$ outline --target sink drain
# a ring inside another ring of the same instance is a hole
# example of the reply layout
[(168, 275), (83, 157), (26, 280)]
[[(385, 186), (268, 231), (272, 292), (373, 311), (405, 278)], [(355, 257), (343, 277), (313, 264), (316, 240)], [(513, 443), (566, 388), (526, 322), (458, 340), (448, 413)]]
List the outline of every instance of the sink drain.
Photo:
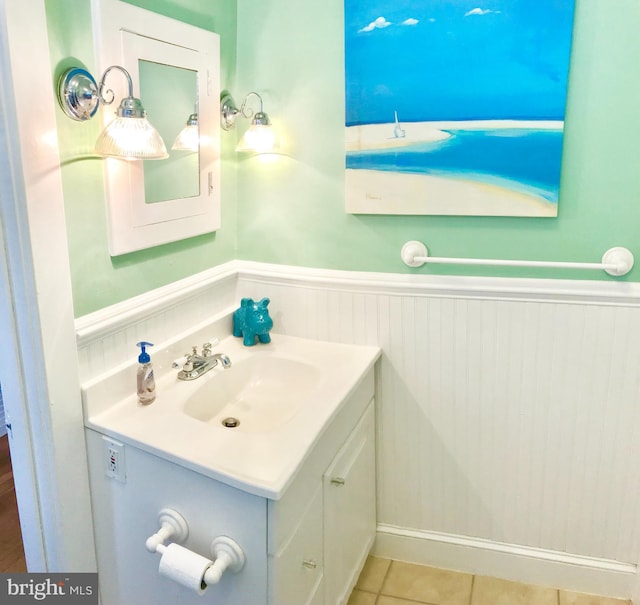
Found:
[(235, 428), (240, 425), (240, 420), (236, 418), (232, 417), (228, 417), (222, 420), (222, 424), (224, 427), (231, 428)]

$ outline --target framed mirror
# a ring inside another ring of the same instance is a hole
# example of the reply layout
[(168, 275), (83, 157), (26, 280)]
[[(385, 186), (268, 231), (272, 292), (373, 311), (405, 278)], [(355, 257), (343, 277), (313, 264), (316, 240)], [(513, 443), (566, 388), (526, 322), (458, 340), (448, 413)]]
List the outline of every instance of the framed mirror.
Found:
[[(219, 35), (116, 0), (93, 0), (94, 21), (98, 43), (98, 62), (100, 69), (115, 64), (122, 65), (132, 76), (135, 96), (141, 98), (151, 123), (160, 131), (170, 156), (167, 160), (129, 161), (113, 158), (105, 158), (105, 196), (107, 208), (110, 255), (115, 256), (215, 231), (220, 227), (219, 127), (218, 110), (220, 85), (219, 80)], [(197, 114), (198, 150), (189, 151), (172, 149), (173, 142), (192, 114)], [(119, 101), (126, 92), (126, 81), (112, 77), (109, 83)], [(113, 116), (112, 105), (101, 111), (105, 125)]]

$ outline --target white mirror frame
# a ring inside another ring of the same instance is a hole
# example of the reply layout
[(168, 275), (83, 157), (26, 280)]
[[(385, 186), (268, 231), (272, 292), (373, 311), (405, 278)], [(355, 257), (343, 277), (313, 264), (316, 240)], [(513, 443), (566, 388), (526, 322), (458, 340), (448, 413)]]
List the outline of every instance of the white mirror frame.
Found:
[[(145, 203), (143, 162), (105, 158), (105, 196), (107, 211), (110, 256), (115, 256), (215, 231), (220, 227), (220, 128), (218, 114), (220, 87), (220, 72), (219, 35), (116, 0), (92, 0), (92, 6), (98, 73), (114, 63), (123, 66), (131, 74), (135, 96), (140, 97), (138, 60), (142, 59), (197, 71), (198, 75), (198, 112), (200, 135), (199, 196), (151, 203)], [(100, 114), (105, 126), (114, 116), (114, 109), (126, 92), (126, 80), (113, 73), (106, 85), (114, 90), (117, 99), (114, 105), (100, 107)], [(164, 141), (169, 147), (172, 141)]]

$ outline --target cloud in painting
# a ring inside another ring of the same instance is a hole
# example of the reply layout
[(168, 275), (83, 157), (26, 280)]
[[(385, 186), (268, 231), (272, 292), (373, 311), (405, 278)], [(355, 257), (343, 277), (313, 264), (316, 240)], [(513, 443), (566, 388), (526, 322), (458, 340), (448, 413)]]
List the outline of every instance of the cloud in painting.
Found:
[(478, 7), (471, 10), (464, 14), (465, 18), (466, 17), (474, 15), (478, 15), (481, 16), (489, 14), (497, 14), (501, 12), (502, 11), (496, 11), (489, 9), (483, 9)]
[(419, 22), (420, 21), (414, 18), (408, 18), (401, 23), (401, 25), (406, 26), (413, 26), (418, 24)]
[(387, 21), (384, 17), (380, 16), (366, 26), (360, 29), (358, 33), (365, 32), (370, 32), (376, 29), (383, 29), (391, 25), (391, 22)]

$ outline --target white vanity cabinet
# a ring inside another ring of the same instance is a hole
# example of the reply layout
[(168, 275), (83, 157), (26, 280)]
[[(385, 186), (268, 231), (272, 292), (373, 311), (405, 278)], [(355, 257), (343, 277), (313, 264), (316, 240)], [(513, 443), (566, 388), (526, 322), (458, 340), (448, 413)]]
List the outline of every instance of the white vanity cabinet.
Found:
[[(271, 499), (231, 486), (154, 452), (150, 452), (120, 435), (111, 435), (88, 428), (86, 432), (102, 605), (176, 605), (214, 604), (219, 605), (344, 605), (365, 561), (375, 535), (374, 370), (371, 366), (322, 430), (279, 497)], [(158, 529), (158, 512), (167, 507), (181, 512), (189, 526), (189, 535), (183, 546), (210, 558), (209, 546), (215, 537), (226, 534), (242, 547), (246, 557), (245, 568), (238, 574), (226, 572), (219, 583), (208, 588), (201, 596), (158, 574), (160, 555), (147, 552), (144, 541)], [(123, 477), (109, 478), (105, 472), (109, 442), (117, 442)], [(259, 454), (268, 457), (268, 450)]]
[[(375, 533), (375, 482), (374, 405), (372, 401), (354, 429), (323, 471), (307, 474), (303, 472), (281, 501), (269, 501), (270, 521), (268, 526), (272, 533), (269, 552), (269, 566), (272, 579), (270, 605), (340, 605), (346, 602), (371, 547)], [(307, 465), (321, 465), (312, 456)], [(296, 500), (298, 504), (288, 502), (290, 498)]]

